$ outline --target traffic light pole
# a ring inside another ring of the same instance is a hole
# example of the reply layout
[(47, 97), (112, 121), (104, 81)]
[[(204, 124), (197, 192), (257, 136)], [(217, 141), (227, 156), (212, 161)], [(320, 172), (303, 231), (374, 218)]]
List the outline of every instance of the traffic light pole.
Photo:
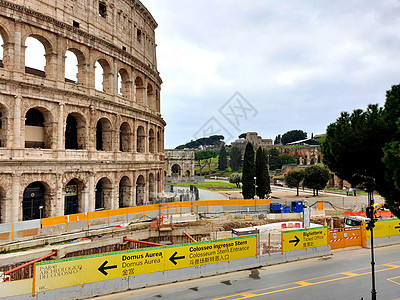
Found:
[(376, 294), (377, 294), (375, 286), (375, 266), (374, 253), (373, 234), (373, 230), (375, 221), (374, 202), (373, 196), (373, 192), (369, 191), (368, 190), (369, 206), (369, 212), (370, 216), (366, 216), (370, 218), (370, 221), (367, 228), (371, 231), (371, 263), (372, 283), (371, 298), (372, 300), (376, 300)]

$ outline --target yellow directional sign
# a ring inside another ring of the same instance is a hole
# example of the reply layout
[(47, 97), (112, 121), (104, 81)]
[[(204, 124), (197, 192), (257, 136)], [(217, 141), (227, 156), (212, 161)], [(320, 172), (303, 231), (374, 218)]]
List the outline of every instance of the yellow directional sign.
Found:
[(169, 270), (190, 267), (207, 264), (233, 260), (243, 258), (255, 256), (257, 255), (257, 240), (256, 236), (246, 236), (240, 238), (217, 241), (199, 244), (198, 243), (181, 246), (170, 247), (165, 249), (165, 255), (166, 259), (165, 270)]
[[(386, 237), (391, 236), (400, 235), (400, 220), (398, 219), (383, 219), (385, 220), (380, 220), (376, 222), (375, 221), (374, 234), (374, 238)], [(367, 230), (367, 239), (371, 239), (371, 234), (370, 230)]]
[(290, 230), (282, 232), (282, 251), (290, 251), (304, 249), (321, 246), (327, 246), (327, 227), (321, 227), (319, 228), (314, 228), (298, 230)]
[(38, 292), (72, 286), (124, 277), (170, 270), (226, 261), (255, 256), (257, 255), (257, 235), (252, 235), (223, 240), (162, 247), (132, 250), (87, 256), (43, 262), (35, 264), (34, 285), (34, 291)]

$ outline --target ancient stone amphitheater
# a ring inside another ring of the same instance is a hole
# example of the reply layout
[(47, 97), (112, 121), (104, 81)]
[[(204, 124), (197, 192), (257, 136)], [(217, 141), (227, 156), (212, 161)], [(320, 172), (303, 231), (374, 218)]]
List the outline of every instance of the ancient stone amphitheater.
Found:
[(163, 189), (164, 175), (164, 131), (165, 123), (160, 114), (160, 87), (162, 82), (157, 70), (155, 34), (156, 21), (139, 0), (59, 0), (55, 1), (33, 0), (0, 0), (0, 31), (2, 48), (0, 54), (0, 198), (1, 222), (11, 222), (146, 204), (154, 201)]

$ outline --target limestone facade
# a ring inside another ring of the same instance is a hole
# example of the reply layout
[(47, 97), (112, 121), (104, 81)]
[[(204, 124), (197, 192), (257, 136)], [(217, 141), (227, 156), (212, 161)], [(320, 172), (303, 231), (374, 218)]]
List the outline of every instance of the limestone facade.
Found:
[[(138, 0), (60, 0), (54, 1), (32, 0), (0, 0), (0, 34), (3, 48), (0, 56), (0, 222), (12, 222), (98, 210), (140, 205), (154, 201), (159, 193), (163, 191), (165, 158), (164, 153), (164, 128), (166, 124), (160, 114), (160, 90), (162, 81), (157, 70), (155, 35), (157, 24), (147, 9)], [(26, 56), (31, 49), (25, 45), (28, 38), (33, 38), (40, 42), (44, 49), (45, 65), (43, 70), (27, 67)], [(75, 55), (77, 62), (77, 77), (69, 80), (66, 74), (67, 52)], [(102, 66), (102, 78), (95, 78), (96, 66)], [(98, 91), (95, 81), (99, 79), (103, 87)]]

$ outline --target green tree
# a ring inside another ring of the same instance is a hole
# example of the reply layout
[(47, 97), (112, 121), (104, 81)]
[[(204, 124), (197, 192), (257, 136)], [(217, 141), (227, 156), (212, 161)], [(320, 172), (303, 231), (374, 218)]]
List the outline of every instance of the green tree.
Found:
[(305, 173), (304, 169), (297, 168), (299, 169), (294, 169), (292, 170), (286, 175), (285, 180), (286, 185), (291, 188), (296, 188), (297, 190), (297, 196), (299, 196), (299, 188), (304, 178), (305, 174)]
[(194, 141), (193, 140), (185, 144), (177, 146), (175, 149), (196, 149), (201, 146), (215, 146), (219, 147), (222, 142), (223, 139), (224, 141), (224, 136), (222, 135), (211, 135), (213, 136), (200, 138)]
[(283, 165), (295, 165), (296, 163), (296, 159), (293, 155), (287, 154), (281, 154), (280, 156), (279, 154), (280, 162)]
[(230, 166), (233, 171), (239, 171), (242, 165), (242, 155), (240, 149), (237, 147), (232, 147), (232, 152), (230, 158)]
[(223, 143), (221, 143), (221, 145), (218, 157), (218, 170), (223, 171), (228, 168), (227, 157), (227, 153), (225, 149), (225, 144)]
[(236, 184), (237, 187), (240, 188), (240, 184), (242, 181), (242, 174), (240, 173), (232, 173), (229, 177), (229, 182), (232, 183)]
[(200, 170), (200, 176), (202, 176), (202, 170), (209, 162), (215, 155), (215, 152), (210, 150), (202, 150), (204, 151), (199, 151), (195, 152), (195, 159), (199, 166)]
[(274, 170), (282, 168), (282, 164), (280, 158), (278, 149), (275, 148), (271, 148), (268, 152), (269, 158), (269, 168), (270, 170)]
[(243, 169), (242, 178), (242, 192), (244, 199), (250, 199), (254, 198), (255, 192), (255, 181), (254, 183), (255, 172), (254, 151), (253, 146), (251, 143), (247, 143), (244, 155)]
[(264, 199), (266, 194), (269, 194), (270, 192), (269, 176), (268, 169), (265, 152), (263, 151), (261, 147), (259, 147), (256, 152), (255, 166), (256, 170), (256, 185), (257, 183), (256, 192), (257, 196), (261, 199)]
[(291, 130), (282, 135), (281, 142), (283, 145), (300, 140), (308, 138), (307, 137), (307, 133), (301, 130)]
[(315, 165), (306, 168), (304, 173), (304, 177), (303, 184), (305, 187), (313, 189), (313, 196), (317, 195), (318, 197), (318, 190), (324, 189), (327, 183), (330, 178), (330, 174), (329, 170), (324, 167), (323, 167)]
[(240, 139), (241, 138), (246, 139), (247, 133), (243, 133), (239, 135), (238, 138)]

